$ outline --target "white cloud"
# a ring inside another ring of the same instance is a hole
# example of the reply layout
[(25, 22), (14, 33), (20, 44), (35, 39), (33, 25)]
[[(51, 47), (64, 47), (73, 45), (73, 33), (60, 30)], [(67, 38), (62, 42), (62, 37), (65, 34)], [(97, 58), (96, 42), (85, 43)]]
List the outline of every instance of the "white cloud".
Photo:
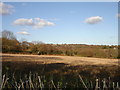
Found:
[(34, 24), (32, 19), (30, 19), (21, 18), (16, 20), (12, 23), (15, 25), (20, 25), (23, 26), (21, 25), (25, 26), (23, 25), (30, 26), (34, 25)]
[(27, 26), (32, 26), (33, 28), (37, 28), (37, 29), (47, 26), (53, 26), (55, 24), (53, 23), (40, 18), (35, 18), (31, 19), (33, 18), (29, 19), (21, 18), (20, 19), (16, 19), (13, 23), (14, 25)]
[(0, 2), (0, 14), (3, 15), (7, 15), (12, 14), (14, 10), (13, 9), (14, 7), (13, 6), (8, 4), (4, 4), (3, 2)]
[(85, 20), (86, 23), (91, 24), (96, 24), (102, 21), (104, 19), (102, 17), (98, 16), (93, 16), (95, 17), (90, 17)]
[(19, 34), (26, 35), (30, 35), (28, 32), (24, 31), (20, 32), (16, 32)]
[(41, 28), (47, 26), (53, 26), (55, 24), (53, 23), (40, 18), (34, 18), (35, 22), (34, 24), (34, 28)]

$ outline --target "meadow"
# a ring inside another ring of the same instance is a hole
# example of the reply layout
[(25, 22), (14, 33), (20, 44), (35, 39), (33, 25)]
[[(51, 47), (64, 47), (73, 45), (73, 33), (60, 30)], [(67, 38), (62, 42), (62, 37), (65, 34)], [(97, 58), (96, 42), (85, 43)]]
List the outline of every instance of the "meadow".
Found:
[(16, 54), (2, 54), (2, 69), (3, 83), (1, 88), (5, 89), (6, 90), (9, 88), (20, 89), (27, 89), (25, 88), (34, 89), (41, 89), (45, 90), (47, 89), (51, 90), (53, 89), (57, 90), (62, 89), (69, 88), (69, 90), (74, 90), (75, 88), (79, 90), (79, 89), (92, 90), (102, 89), (102, 90), (106, 89), (108, 90), (110, 89), (119, 90), (120, 78), (120, 74), (119, 72), (120, 70), (118, 62), (118, 59), (114, 59), (96, 58), (84, 57), (70, 56), (66, 56), (46, 55), (34, 55)]

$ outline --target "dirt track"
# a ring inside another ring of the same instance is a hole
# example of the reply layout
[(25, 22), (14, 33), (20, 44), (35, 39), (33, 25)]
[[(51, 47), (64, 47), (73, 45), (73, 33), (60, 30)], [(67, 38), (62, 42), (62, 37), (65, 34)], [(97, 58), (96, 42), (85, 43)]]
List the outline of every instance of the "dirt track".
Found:
[(41, 63), (45, 64), (52, 63), (63, 63), (75, 66), (76, 65), (111, 65), (109, 66), (114, 65), (118, 65), (118, 59), (110, 59), (96, 58), (84, 57), (70, 56), (61, 56), (47, 55), (29, 55), (15, 54), (1, 54), (0, 56), (2, 56), (2, 61), (29, 61), (34, 63), (35, 62), (39, 63), (37, 64)]

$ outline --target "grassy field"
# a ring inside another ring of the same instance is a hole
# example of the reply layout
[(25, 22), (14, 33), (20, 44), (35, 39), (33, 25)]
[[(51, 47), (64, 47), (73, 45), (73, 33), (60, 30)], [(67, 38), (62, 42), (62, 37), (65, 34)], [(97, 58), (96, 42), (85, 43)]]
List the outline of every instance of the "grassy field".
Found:
[[(13, 54), (2, 54), (2, 75), (7, 75), (5, 76), (9, 78), (8, 82), (13, 84), (13, 86), (10, 84), (6, 85), (6, 87), (12, 87), (16, 85), (16, 84), (12, 82), (13, 78), (15, 78), (17, 83), (18, 81), (20, 84), (20, 79), (22, 79), (24, 81), (29, 80), (29, 76), (31, 72), (32, 78), (37, 75), (41, 77), (44, 82), (44, 85), (46, 87), (52, 87), (47, 83), (45, 83), (45, 82), (49, 82), (53, 79), (54, 83), (52, 83), (53, 88), (57, 87), (58, 83), (62, 83), (60, 87), (63, 88), (66, 86), (66, 87), (73, 88), (78, 88), (76, 87), (83, 88), (84, 86), (83, 84), (83, 87), (81, 82), (80, 84), (79, 75), (80, 75), (85, 82), (88, 87), (89, 88), (91, 84), (89, 86), (89, 82), (92, 81), (93, 83), (94, 89), (95, 87), (96, 79), (98, 79), (102, 82), (103, 79), (109, 80), (110, 77), (111, 82), (116, 82), (115, 85), (116, 86), (117, 86), (117, 82), (120, 83), (119, 76), (120, 78), (119, 70), (120, 70), (119, 66), (118, 59), (113, 59), (95, 58), (86, 57), (68, 56), (64, 56), (46, 55), (31, 55)], [(25, 77), (28, 77), (28, 78), (25, 79)], [(67, 86), (66, 85), (67, 82)], [(55, 83), (55, 87), (54, 85)], [(35, 86), (34, 84), (33, 86)]]
[(97, 66), (102, 65), (106, 65), (104, 66), (111, 65), (109, 66), (114, 65), (118, 65), (118, 59), (112, 59), (96, 58), (85, 57), (69, 56), (63, 56), (47, 55), (30, 55), (14, 54), (4, 54), (2, 56), (4, 57), (2, 57), (3, 59), (1, 60), (6, 61), (26, 61), (35, 62), (39, 64), (39, 63), (42, 64), (46, 64), (57, 63), (61, 63), (68, 64), (73, 66), (80, 65), (99, 65)]

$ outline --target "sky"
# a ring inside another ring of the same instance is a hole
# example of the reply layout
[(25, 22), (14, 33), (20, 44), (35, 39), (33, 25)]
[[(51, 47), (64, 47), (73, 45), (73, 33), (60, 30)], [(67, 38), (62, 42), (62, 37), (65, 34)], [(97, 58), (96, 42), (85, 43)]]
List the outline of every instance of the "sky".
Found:
[(41, 41), (45, 43), (54, 44), (78, 44), (107, 45), (114, 45), (118, 44), (118, 16), (120, 16), (118, 13), (118, 3), (116, 2), (8, 2), (4, 3), (0, 2), (0, 8), (2, 8), (2, 12), (1, 10), (0, 13), (2, 16), (2, 28), (0, 25), (1, 30), (8, 30), (13, 32), (17, 38), (18, 40), (37, 41)]
[(119, 2), (119, 0), (3, 0), (1, 1), (8, 2)]

